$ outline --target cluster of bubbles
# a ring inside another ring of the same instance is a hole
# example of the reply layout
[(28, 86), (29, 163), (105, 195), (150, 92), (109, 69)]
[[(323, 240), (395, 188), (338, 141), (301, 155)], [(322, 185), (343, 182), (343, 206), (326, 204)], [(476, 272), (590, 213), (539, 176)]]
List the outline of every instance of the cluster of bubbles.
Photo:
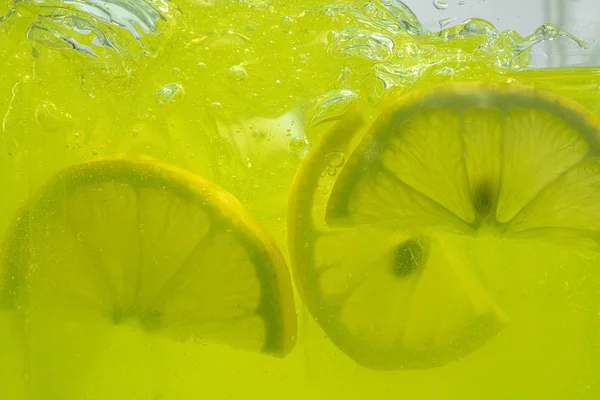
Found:
[[(270, 114), (282, 113), (303, 99), (320, 101), (322, 107), (314, 107), (307, 117), (307, 121), (318, 122), (329, 106), (335, 114), (341, 106), (334, 99), (346, 105), (356, 94), (377, 103), (390, 88), (408, 86), (434, 68), (441, 74), (454, 74), (469, 59), (499, 68), (521, 68), (528, 65), (528, 50), (539, 42), (567, 35), (582, 46), (586, 45), (552, 25), (543, 25), (529, 36), (523, 37), (513, 31), (500, 32), (486, 20), (472, 19), (450, 26), (452, 19), (444, 18), (440, 32), (428, 32), (407, 5), (399, 0), (374, 0), (326, 5), (309, 2), (302, 6), (272, 1), (226, 1), (180, 2), (179, 6), (162, 0), (25, 0), (16, 2), (9, 14), (2, 18), (5, 22), (16, 14), (32, 19), (27, 34), (30, 41), (64, 52), (79, 52), (91, 59), (87, 62), (122, 67), (117, 73), (135, 73), (153, 63), (148, 60), (167, 56), (169, 46), (180, 45), (197, 58), (194, 71), (181, 67), (182, 74), (205, 80), (213, 87), (206, 91), (212, 99), (211, 103), (220, 103), (234, 114), (246, 111), (251, 103), (262, 103), (255, 111)], [(163, 104), (171, 101), (184, 90), (180, 80), (156, 89), (158, 101)], [(232, 85), (246, 85), (242, 96), (230, 94)], [(433, 0), (433, 6), (442, 11), (450, 5), (440, 0)], [(178, 38), (167, 45), (156, 36)], [(323, 79), (314, 79), (316, 75), (324, 75)]]
[[(84, 100), (97, 109), (104, 107), (101, 99), (113, 98), (139, 120), (159, 121), (159, 115), (169, 115), (162, 126), (149, 122), (160, 134), (141, 136), (158, 141), (142, 149), (161, 148), (163, 131), (191, 129), (218, 130), (218, 137), (209, 139), (205, 148), (214, 147), (218, 153), (211, 161), (211, 165), (228, 165), (241, 159), (239, 168), (256, 171), (259, 148), (279, 148), (300, 160), (312, 143), (311, 131), (343, 115), (359, 100), (376, 105), (388, 93), (412, 88), (419, 82), (433, 84), (454, 79), (466, 80), (480, 78), (500, 70), (516, 70), (529, 66), (529, 50), (538, 43), (565, 35), (584, 48), (586, 44), (550, 24), (543, 25), (526, 38), (514, 31), (500, 31), (487, 21), (474, 18), (458, 23), (446, 18), (440, 21), (440, 31), (432, 32), (426, 29), (407, 5), (399, 0), (372, 0), (324, 3), (316, 0), (293, 2), (270, 0), (181, 0), (176, 3), (163, 0), (18, 0), (0, 21), (0, 32), (26, 40), (31, 47), (31, 58), (37, 61), (37, 71), (52, 70), (51, 64), (62, 57), (76, 65)], [(53, 98), (41, 99), (35, 119), (50, 131), (69, 118), (58, 116), (72, 111), (53, 104)], [(326, 173), (335, 175), (344, 161), (344, 155), (332, 155)], [(431, 5), (439, 10), (448, 10), (448, 2), (434, 0)], [(173, 117), (178, 111), (183, 117), (178, 121)], [(13, 50), (5, 46), (6, 57)], [(239, 181), (242, 174), (235, 172), (235, 178)]]

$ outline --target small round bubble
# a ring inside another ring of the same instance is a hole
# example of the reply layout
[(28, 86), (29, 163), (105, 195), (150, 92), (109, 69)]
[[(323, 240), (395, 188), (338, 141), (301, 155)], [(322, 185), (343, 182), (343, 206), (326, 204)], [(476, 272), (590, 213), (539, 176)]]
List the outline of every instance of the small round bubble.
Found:
[(298, 152), (302, 151), (305, 147), (306, 143), (305, 139), (301, 137), (295, 137), (291, 139), (289, 144), (290, 150), (294, 152)]
[(345, 161), (345, 157), (343, 153), (339, 152), (332, 152), (326, 155), (326, 161), (329, 166), (334, 168), (339, 167), (343, 165)]
[(228, 77), (230, 81), (241, 81), (245, 80), (248, 76), (248, 74), (245, 68), (241, 65), (235, 65), (231, 67), (230, 67), (228, 71)]

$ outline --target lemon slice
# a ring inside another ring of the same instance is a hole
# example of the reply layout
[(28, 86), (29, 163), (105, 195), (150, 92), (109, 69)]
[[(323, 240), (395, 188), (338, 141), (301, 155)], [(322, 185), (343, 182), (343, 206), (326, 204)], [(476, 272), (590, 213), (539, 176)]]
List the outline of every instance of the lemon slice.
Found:
[(248, 350), (284, 356), (293, 348), (296, 332), (296, 318), (290, 278), (283, 258), (278, 249), (237, 200), (215, 185), (191, 173), (151, 160), (106, 159), (68, 168), (53, 180), (18, 218), (8, 240), (5, 263), (4, 302), (37, 308), (49, 302), (62, 313), (69, 313), (69, 309), (84, 307), (86, 316), (95, 313), (115, 324), (131, 321), (151, 331), (160, 331), (182, 340), (190, 338), (213, 341)]
[(367, 123), (366, 113), (354, 108), (308, 153), (297, 174), (290, 199), (289, 240), (293, 271), (300, 292), (311, 313), (334, 342), (359, 364), (378, 369), (430, 368), (464, 357), (493, 338), (511, 320), (489, 289), (484, 266), (472, 263), (467, 246), (479, 237), (533, 237), (545, 241), (545, 232), (560, 230), (596, 240), (600, 227), (600, 162), (598, 121), (580, 106), (549, 92), (516, 85), (474, 83), (447, 85), (385, 100), (380, 114)]

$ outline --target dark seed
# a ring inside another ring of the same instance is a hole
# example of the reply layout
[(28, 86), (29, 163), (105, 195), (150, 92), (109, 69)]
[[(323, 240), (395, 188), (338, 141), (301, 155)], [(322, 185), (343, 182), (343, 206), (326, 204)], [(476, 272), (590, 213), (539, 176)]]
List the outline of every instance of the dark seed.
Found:
[(403, 242), (396, 248), (393, 263), (393, 270), (395, 275), (401, 278), (409, 276), (419, 270), (424, 262), (424, 248), (421, 241), (417, 239), (410, 239)]

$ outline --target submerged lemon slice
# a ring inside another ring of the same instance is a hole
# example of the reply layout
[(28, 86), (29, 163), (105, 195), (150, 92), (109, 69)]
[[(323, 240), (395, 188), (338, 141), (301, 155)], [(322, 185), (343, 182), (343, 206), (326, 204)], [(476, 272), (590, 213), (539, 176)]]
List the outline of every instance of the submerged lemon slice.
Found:
[(133, 321), (149, 330), (162, 331), (181, 340), (189, 338), (219, 342), (243, 349), (283, 356), (293, 348), (296, 332), (296, 319), (290, 278), (283, 258), (273, 241), (260, 229), (240, 203), (228, 193), (200, 177), (171, 166), (148, 160), (136, 161), (108, 159), (71, 167), (54, 179), (18, 218), (7, 244), (3, 293), (5, 303), (41, 307), (48, 302), (63, 315), (71, 308), (84, 308), (86, 316), (95, 313), (115, 324)]
[(431, 368), (464, 357), (494, 337), (511, 320), (488, 287), (482, 265), (473, 265), (464, 243), (474, 244), (478, 238), (532, 237), (543, 241), (546, 233), (562, 230), (596, 240), (600, 225), (600, 124), (591, 114), (569, 100), (541, 90), (515, 85), (473, 83), (450, 85), (418, 91), (404, 97), (386, 100), (374, 123), (366, 123), (363, 112), (352, 110), (309, 152), (297, 174), (290, 199), (289, 238), (293, 273), (304, 302), (331, 339), (358, 363), (375, 369)]

